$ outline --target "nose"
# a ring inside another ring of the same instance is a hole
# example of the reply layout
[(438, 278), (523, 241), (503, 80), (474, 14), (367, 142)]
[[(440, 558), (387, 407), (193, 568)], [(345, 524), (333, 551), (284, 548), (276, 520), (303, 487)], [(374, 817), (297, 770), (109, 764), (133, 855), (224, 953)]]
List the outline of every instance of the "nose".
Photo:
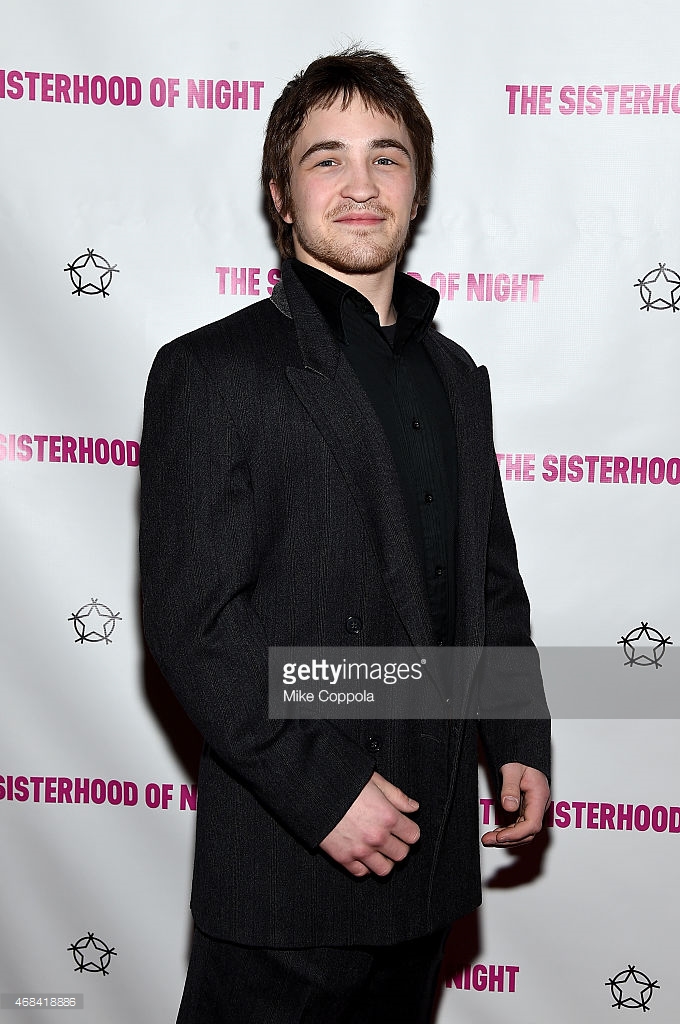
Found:
[(373, 165), (370, 161), (348, 161), (341, 191), (343, 198), (352, 200), (357, 203), (363, 203), (378, 197), (379, 189), (373, 169)]

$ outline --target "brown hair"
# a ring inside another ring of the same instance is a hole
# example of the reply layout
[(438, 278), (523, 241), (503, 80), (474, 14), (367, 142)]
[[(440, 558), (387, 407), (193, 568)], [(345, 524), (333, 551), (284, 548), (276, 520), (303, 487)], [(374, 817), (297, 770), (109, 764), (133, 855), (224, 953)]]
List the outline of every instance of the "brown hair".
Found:
[(420, 207), (427, 202), (433, 162), (433, 136), (431, 124), (421, 105), (407, 76), (384, 54), (353, 46), (338, 53), (317, 59), (288, 83), (274, 104), (267, 125), (263, 150), (261, 178), (268, 212), (276, 228), (276, 243), (282, 258), (294, 256), (292, 226), (284, 221), (277, 211), (270, 193), (270, 181), (276, 182), (282, 200), (281, 209), (284, 214), (290, 209), (291, 154), (295, 139), (309, 112), (316, 108), (328, 108), (341, 96), (344, 110), (358, 94), (368, 107), (403, 124), (409, 135), (415, 153), (416, 201)]

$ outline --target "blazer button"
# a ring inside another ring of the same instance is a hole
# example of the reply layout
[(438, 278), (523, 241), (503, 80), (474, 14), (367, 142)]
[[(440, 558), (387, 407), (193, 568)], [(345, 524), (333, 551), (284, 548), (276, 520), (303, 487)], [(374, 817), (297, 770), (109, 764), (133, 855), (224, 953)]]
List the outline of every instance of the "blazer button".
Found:
[(382, 741), (380, 737), (376, 736), (368, 736), (367, 746), (370, 751), (376, 753), (380, 751), (382, 746)]
[(362, 628), (362, 621), (360, 617), (356, 616), (349, 616), (346, 621), (345, 626), (347, 632), (351, 634), (358, 634)]

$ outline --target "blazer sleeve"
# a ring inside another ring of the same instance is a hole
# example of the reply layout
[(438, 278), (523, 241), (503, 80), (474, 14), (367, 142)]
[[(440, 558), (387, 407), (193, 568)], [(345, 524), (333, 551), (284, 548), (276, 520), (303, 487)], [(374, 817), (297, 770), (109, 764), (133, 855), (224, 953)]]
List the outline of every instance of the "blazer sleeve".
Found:
[[(529, 602), (518, 567), (515, 542), (505, 503), (499, 470), (494, 456), (494, 481), (486, 564), (485, 605), (486, 623), (483, 682), (481, 692), (479, 728), (500, 792), (500, 766), (510, 762), (517, 762), (536, 768), (550, 778), (550, 720), (543, 687), (538, 653), (531, 640)], [(503, 717), (506, 708), (510, 717)]]
[(249, 599), (257, 582), (258, 560), (250, 469), (244, 446), (215, 383), (181, 338), (159, 351), (148, 379), (140, 457), (141, 483), (140, 554), (144, 632), (151, 652), (185, 709), (223, 765), (304, 845), (313, 849), (336, 825), (372, 775), (375, 760), (357, 743), (328, 721), (279, 721), (268, 718), (268, 637)]

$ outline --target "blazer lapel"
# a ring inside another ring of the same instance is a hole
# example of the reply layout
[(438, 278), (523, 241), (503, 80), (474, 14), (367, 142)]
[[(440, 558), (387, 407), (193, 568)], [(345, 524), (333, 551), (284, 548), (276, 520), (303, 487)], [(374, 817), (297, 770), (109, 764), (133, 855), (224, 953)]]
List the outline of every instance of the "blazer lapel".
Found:
[(417, 646), (428, 646), (433, 640), (426, 591), (392, 454), (380, 422), (348, 361), (343, 356), (325, 321), (294, 274), (284, 266), (285, 296), (274, 294), (272, 298), (280, 309), (293, 318), (305, 368), (289, 366), (286, 371), (289, 381), (331, 449), (361, 514), (393, 604), (412, 643)]

